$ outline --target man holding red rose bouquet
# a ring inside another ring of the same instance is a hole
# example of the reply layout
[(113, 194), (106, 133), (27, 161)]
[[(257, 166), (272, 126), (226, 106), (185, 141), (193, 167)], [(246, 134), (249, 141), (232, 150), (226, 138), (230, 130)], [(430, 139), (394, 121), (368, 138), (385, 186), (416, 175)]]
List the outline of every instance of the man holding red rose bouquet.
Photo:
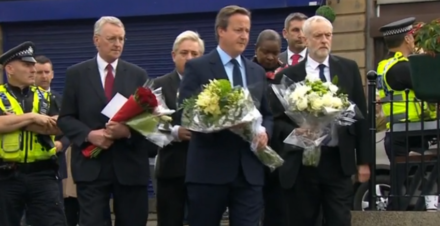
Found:
[[(125, 33), (124, 26), (118, 18), (112, 17), (103, 17), (95, 23), (94, 32), (94, 44), (99, 52), (96, 57), (73, 66), (66, 71), (66, 84), (64, 92), (61, 111), (58, 120), (59, 127), (72, 143), (72, 157), (71, 162), (73, 179), (77, 186), (77, 194), (80, 207), (80, 226), (112, 225), (108, 218), (109, 200), (112, 194), (115, 203), (114, 210), (116, 217), (116, 225), (145, 226), (148, 219), (148, 191), (147, 187), (149, 179), (149, 150), (153, 156), (157, 147), (151, 143), (143, 136), (122, 123), (111, 121), (105, 116), (101, 114), (102, 110), (117, 92), (128, 98), (140, 87), (144, 85), (148, 77), (146, 71), (135, 65), (119, 59), (125, 40)], [(96, 158), (91, 159), (84, 156), (82, 150), (90, 145), (103, 149)]]

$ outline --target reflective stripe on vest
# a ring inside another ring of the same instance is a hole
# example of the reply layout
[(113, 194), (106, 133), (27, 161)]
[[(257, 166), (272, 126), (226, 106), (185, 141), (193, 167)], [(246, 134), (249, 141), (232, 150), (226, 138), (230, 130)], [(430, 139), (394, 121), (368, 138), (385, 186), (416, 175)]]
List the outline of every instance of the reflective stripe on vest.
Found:
[[(387, 127), (390, 128), (390, 122), (397, 122), (410, 121), (412, 122), (421, 121), (422, 113), (422, 102), (417, 99), (413, 90), (409, 90), (397, 91), (392, 89), (387, 82), (386, 77), (387, 73), (396, 63), (409, 60), (399, 52), (396, 52), (395, 56), (380, 62), (377, 69), (378, 77), (378, 82), (377, 80), (379, 94), (382, 105), (383, 112), (387, 119)], [(430, 104), (424, 103), (423, 118), (427, 120), (435, 119), (437, 114), (435, 106), (433, 109)], [(391, 118), (391, 103), (393, 114)]]
[[(36, 133), (28, 131), (19, 130), (5, 134), (0, 134), (0, 158), (5, 161), (22, 163), (27, 162), (32, 162), (49, 159), (56, 154), (56, 149), (55, 147), (49, 150), (39, 143)], [(0, 85), (0, 109), (5, 112), (18, 115), (24, 114), (24, 110), (20, 104), (8, 91), (4, 85)], [(48, 112), (50, 98), (48, 93), (32, 86), (31, 91), (33, 94), (33, 103), (32, 112), (37, 113), (44, 112), (44, 111)], [(53, 142), (55, 136), (51, 136)]]

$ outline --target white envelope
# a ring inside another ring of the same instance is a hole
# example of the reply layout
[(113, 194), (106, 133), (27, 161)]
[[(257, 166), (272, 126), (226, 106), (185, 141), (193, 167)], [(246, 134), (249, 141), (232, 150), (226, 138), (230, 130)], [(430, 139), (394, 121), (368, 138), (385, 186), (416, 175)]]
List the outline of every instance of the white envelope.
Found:
[(119, 93), (117, 93), (112, 99), (101, 112), (102, 114), (106, 116), (110, 119), (117, 113), (126, 102), (128, 99)]

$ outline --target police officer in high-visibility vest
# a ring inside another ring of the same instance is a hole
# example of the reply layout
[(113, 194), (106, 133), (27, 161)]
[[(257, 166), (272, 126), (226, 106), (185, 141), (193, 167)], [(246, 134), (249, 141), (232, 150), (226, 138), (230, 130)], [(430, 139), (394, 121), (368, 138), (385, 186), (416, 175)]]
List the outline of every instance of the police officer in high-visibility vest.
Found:
[(54, 136), (60, 133), (56, 125), (58, 110), (52, 103), (51, 95), (43, 90), (33, 86), (35, 79), (35, 71), (34, 46), (32, 42), (25, 42), (1, 55), (0, 62), (7, 74), (7, 83), (0, 85), (0, 219), (0, 226), (19, 226), (25, 208), (29, 224), (33, 226), (67, 226), (60, 198), (57, 179), (56, 148), (54, 144)]
[[(410, 72), (410, 65), (407, 57), (414, 52), (414, 48), (413, 25), (415, 21), (414, 17), (408, 18), (393, 22), (380, 28), (380, 30), (383, 34), (384, 40), (389, 50), (388, 56), (378, 64), (377, 72), (378, 76), (378, 80), (377, 84), (380, 98), (382, 103), (382, 109), (384, 114), (387, 118), (387, 128), (389, 129), (391, 124), (408, 121), (413, 122), (421, 121), (422, 117), (426, 120), (432, 120), (436, 118), (436, 108), (434, 104), (424, 103), (422, 108), (422, 102), (417, 99), (413, 90), (412, 82)], [(390, 138), (391, 134), (387, 133), (385, 140), (385, 147), (388, 157), (391, 158), (391, 148), (394, 156), (406, 156), (410, 151), (418, 152), (422, 152), (428, 149), (428, 143), (429, 137), (424, 139), (426, 142), (422, 143), (422, 137), (407, 137), (404, 135), (393, 134), (392, 143)], [(407, 95), (405, 89), (409, 91)], [(408, 98), (408, 107), (406, 102)], [(406, 146), (408, 141), (409, 147)]]

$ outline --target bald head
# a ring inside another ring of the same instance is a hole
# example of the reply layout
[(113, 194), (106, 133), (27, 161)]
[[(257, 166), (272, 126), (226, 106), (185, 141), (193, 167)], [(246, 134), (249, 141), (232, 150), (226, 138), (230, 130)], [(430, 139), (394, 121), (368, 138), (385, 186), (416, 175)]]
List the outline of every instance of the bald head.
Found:
[(275, 41), (279, 43), (281, 47), (281, 36), (276, 31), (269, 29), (265, 29), (267, 30), (263, 30), (259, 35), (256, 42), (256, 46), (257, 48), (260, 47), (261, 44), (266, 41)]

